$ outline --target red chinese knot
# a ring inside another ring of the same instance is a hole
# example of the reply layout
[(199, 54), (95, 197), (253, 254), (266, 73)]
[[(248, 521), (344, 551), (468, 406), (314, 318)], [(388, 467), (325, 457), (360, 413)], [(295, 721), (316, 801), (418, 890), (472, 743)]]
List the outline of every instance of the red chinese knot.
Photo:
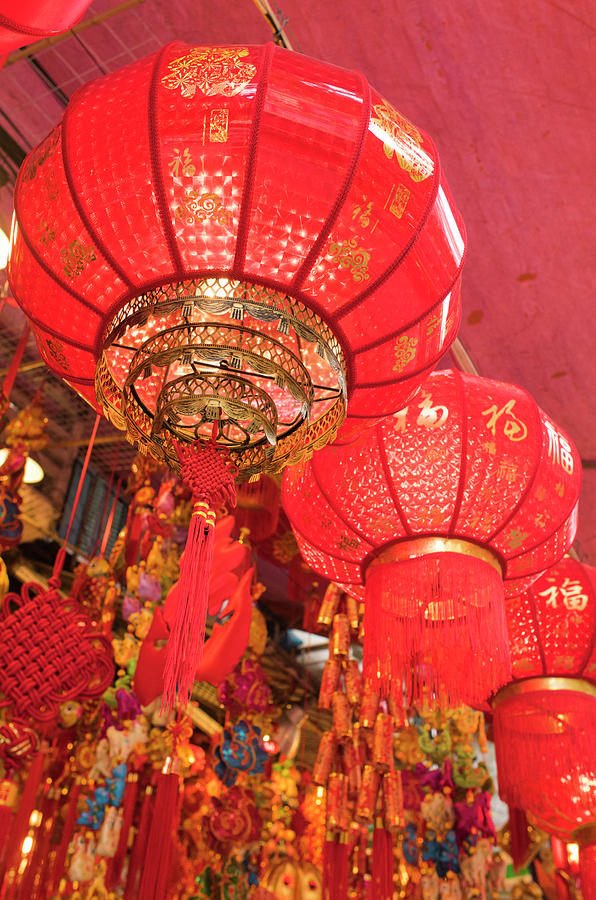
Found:
[(39, 584), (29, 583), (23, 586), (21, 596), (7, 593), (2, 602), (3, 618), (0, 622), (0, 690), (12, 703), (17, 714), (42, 722), (49, 722), (58, 717), (60, 704), (71, 699), (96, 697), (102, 694), (112, 681), (114, 672), (111, 645), (102, 634), (95, 632), (90, 620), (76, 601), (61, 598), (56, 589), (44, 590)]
[(429, 377), (418, 400), (371, 429), (350, 445), (326, 448), (310, 461), (285, 473), (282, 499), (303, 556), (313, 568), (360, 598), (365, 587), (365, 668), (368, 680), (399, 695), (405, 673), (409, 696), (424, 696), (431, 691), (452, 700), (479, 704), (510, 678), (503, 595), (517, 594), (568, 549), (575, 533), (580, 477), (579, 457), (566, 436), (521, 388), (445, 370)]

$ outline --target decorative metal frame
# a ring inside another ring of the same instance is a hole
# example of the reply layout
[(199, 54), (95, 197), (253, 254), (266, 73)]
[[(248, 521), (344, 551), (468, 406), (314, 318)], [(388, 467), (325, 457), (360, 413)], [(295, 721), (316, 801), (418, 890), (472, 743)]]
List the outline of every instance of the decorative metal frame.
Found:
[[(96, 394), (108, 419), (144, 452), (178, 470), (179, 466), (172, 439), (191, 442), (210, 433), (214, 422), (217, 442), (231, 451), (242, 478), (281, 471), (287, 464), (311, 457), (313, 451), (333, 440), (346, 412), (346, 370), (342, 348), (330, 328), (305, 304), (272, 288), (222, 277), (211, 277), (163, 285), (132, 298), (116, 313), (106, 330), (96, 371)], [(166, 369), (175, 362), (189, 367), (191, 371), (162, 385), (155, 409), (149, 409), (139, 394), (138, 385), (156, 369)], [(337, 377), (337, 388), (313, 384), (310, 373), (299, 356), (301, 342), (315, 343), (317, 351)], [(280, 422), (274, 399), (251, 379), (269, 379), (298, 402), (300, 411), (292, 422)], [(180, 313), (180, 322), (167, 322), (138, 347), (119, 343), (131, 328)], [(110, 349), (116, 346), (132, 353), (125, 382), (120, 384), (110, 366)], [(277, 324), (278, 340), (244, 324), (245, 317)], [(221, 321), (191, 322), (194, 308), (209, 316), (223, 316)], [(332, 401), (331, 407), (321, 416), (312, 415), (317, 403), (324, 399)], [(294, 331), (296, 349), (283, 339)]]

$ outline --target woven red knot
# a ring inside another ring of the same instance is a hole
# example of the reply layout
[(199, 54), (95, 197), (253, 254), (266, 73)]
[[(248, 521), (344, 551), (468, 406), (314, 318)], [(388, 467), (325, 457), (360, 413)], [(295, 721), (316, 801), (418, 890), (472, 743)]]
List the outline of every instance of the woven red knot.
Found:
[(234, 508), (236, 504), (236, 491), (234, 479), (238, 471), (227, 450), (216, 445), (214, 441), (197, 441), (189, 445), (181, 445), (178, 441), (174, 444), (181, 466), (180, 475), (185, 484), (190, 488), (195, 502), (203, 501), (211, 508), (224, 504)]
[(91, 621), (76, 601), (69, 598), (62, 599), (56, 589), (45, 590), (38, 584), (28, 583), (23, 586), (21, 594), (6, 594), (2, 604), (3, 618), (0, 622), (0, 690), (13, 704), (18, 716), (29, 716), (38, 721), (50, 721), (58, 716), (60, 703), (77, 698), (83, 699), (100, 695), (112, 681), (114, 670), (111, 645), (103, 635), (95, 632)]

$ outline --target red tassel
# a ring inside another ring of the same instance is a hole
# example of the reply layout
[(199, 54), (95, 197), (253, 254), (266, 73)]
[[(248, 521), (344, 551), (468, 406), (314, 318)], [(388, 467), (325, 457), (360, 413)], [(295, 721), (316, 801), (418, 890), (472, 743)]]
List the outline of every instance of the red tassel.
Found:
[(334, 875), (334, 891), (331, 896), (333, 900), (347, 900), (349, 883), (349, 858), (347, 840), (347, 835), (341, 834), (336, 845), (336, 852), (335, 859), (336, 867)]
[(377, 823), (373, 835), (372, 858), (372, 872), (373, 894), (376, 900), (392, 900), (393, 894), (393, 882), (394, 868), (392, 835)]
[(596, 844), (591, 844), (580, 848), (580, 884), (583, 900), (596, 900)]
[(68, 797), (68, 804), (60, 841), (56, 854), (52, 870), (51, 883), (53, 892), (57, 892), (62, 878), (64, 874), (66, 858), (69, 846), (74, 830), (77, 818), (78, 808), (78, 801), (80, 793), (80, 783), (76, 781), (71, 785)]
[(175, 619), (168, 643), (168, 652), (164, 676), (163, 710), (173, 709), (177, 701), (185, 706), (189, 701), (197, 667), (202, 658), (208, 602), (209, 585), (213, 554), (215, 522), (215, 508), (224, 503), (235, 505), (235, 493), (234, 476), (237, 470), (229, 460), (225, 451), (218, 450), (214, 441), (207, 443), (198, 442), (184, 449), (177, 443), (176, 448), (181, 464), (181, 477), (192, 491), (194, 504), (186, 547), (182, 559)]
[(174, 826), (178, 811), (179, 775), (160, 773), (157, 780), (157, 787), (153, 817), (148, 839), (138, 900), (165, 900), (168, 886)]
[(45, 894), (47, 886), (48, 853), (53, 826), (58, 804), (58, 795), (56, 790), (48, 791), (41, 805), (42, 820), (38, 828), (33, 851), (29, 857), (28, 864), (23, 880), (18, 900), (40, 900)]
[(331, 891), (335, 876), (336, 852), (336, 843), (332, 833), (327, 833), (323, 849), (323, 870), (322, 874), (323, 886), (323, 900), (332, 900), (332, 896)]
[(28, 831), (31, 814), (35, 808), (38, 793), (43, 775), (45, 759), (45, 749), (41, 748), (34, 759), (26, 777), (9, 838), (4, 862), (2, 875), (19, 865), (21, 855), (21, 848)]
[(132, 823), (138, 792), (138, 775), (133, 774), (128, 776), (122, 806), (122, 812), (123, 816), (118, 845), (114, 856), (111, 862), (110, 877), (107, 886), (111, 890), (118, 886), (120, 879), (124, 862), (128, 848), (128, 844), (129, 834)]
[(12, 824), (14, 814), (12, 804), (17, 794), (17, 786), (11, 781), (6, 779), (0, 783), (0, 867), (4, 858), (7, 845), (8, 837)]
[(510, 842), (510, 851), (515, 871), (519, 871), (527, 860), (527, 856), (530, 844), (527, 818), (524, 811), (514, 807), (510, 807), (509, 829), (511, 837)]
[(456, 706), (462, 703), (478, 706), (510, 679), (511, 667), (504, 606), (503, 583), (499, 572), (488, 562), (466, 554), (442, 552), (404, 560), (370, 565), (367, 574), (364, 625), (364, 676), (374, 690), (402, 702), (404, 685), (411, 704), (436, 697), (440, 703)]
[[(507, 697), (503, 700), (496, 699), (493, 723), (500, 795), (510, 805), (530, 810), (536, 815), (544, 814), (546, 822), (557, 802), (545, 784), (565, 773), (566, 779), (565, 790), (571, 831), (575, 823), (574, 809), (578, 812), (593, 805), (593, 790), (588, 773), (593, 774), (594, 767), (588, 765), (594, 758), (596, 739), (595, 703), (592, 696), (571, 690), (548, 690), (537, 681), (535, 691)], [(532, 683), (529, 679), (525, 686), (529, 688)]]
[(138, 874), (144, 860), (152, 814), (152, 810), (153, 806), (152, 797), (154, 790), (152, 786), (148, 786), (145, 791), (145, 795), (141, 809), (139, 824), (137, 832), (130, 856), (126, 882), (124, 893), (124, 897), (135, 897), (137, 888)]

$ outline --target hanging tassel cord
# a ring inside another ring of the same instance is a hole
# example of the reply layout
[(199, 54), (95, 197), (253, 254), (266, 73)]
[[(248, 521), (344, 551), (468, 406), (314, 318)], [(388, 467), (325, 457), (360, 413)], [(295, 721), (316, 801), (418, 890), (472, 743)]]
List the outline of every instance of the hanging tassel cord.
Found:
[[(4, 882), (5, 876), (17, 868), (20, 860), (21, 848), (28, 831), (31, 814), (35, 808), (36, 801), (43, 775), (46, 752), (45, 742), (34, 758), (24, 783), (16, 814), (13, 821), (8, 841), (2, 869), (0, 873), (0, 881)], [(3, 890), (7, 886), (3, 885)]]
[(130, 856), (124, 893), (124, 897), (136, 897), (138, 877), (145, 855), (151, 822), (152, 814), (154, 788), (151, 784), (145, 788), (145, 794), (141, 808), (139, 823)]
[(178, 809), (179, 776), (174, 773), (167, 774), (163, 772), (158, 775), (154, 811), (148, 838), (138, 900), (165, 900), (167, 891), (176, 814)]
[(59, 846), (56, 853), (52, 870), (51, 881), (51, 885), (53, 893), (57, 891), (64, 873), (65, 865), (69, 845), (73, 835), (78, 813), (78, 803), (81, 787), (79, 781), (74, 781), (71, 785), (68, 796), (68, 802)]
[(199, 442), (184, 447), (176, 442), (175, 447), (181, 466), (180, 476), (193, 495), (193, 508), (186, 547), (182, 558), (178, 588), (178, 601), (174, 622), (168, 643), (168, 653), (166, 661), (162, 707), (166, 711), (173, 709), (177, 702), (185, 707), (190, 699), (196, 669), (202, 658), (208, 605), (209, 585), (213, 556), (216, 508), (224, 504), (233, 508), (236, 502), (235, 476), (238, 471), (226, 452), (215, 445), (215, 429), (213, 439), (208, 442)]
[(122, 806), (122, 824), (118, 843), (114, 857), (113, 856), (109, 880), (107, 885), (110, 890), (114, 890), (119, 885), (126, 855), (128, 849), (129, 835), (132, 824), (137, 798), (138, 790), (138, 776), (135, 772), (128, 776)]

